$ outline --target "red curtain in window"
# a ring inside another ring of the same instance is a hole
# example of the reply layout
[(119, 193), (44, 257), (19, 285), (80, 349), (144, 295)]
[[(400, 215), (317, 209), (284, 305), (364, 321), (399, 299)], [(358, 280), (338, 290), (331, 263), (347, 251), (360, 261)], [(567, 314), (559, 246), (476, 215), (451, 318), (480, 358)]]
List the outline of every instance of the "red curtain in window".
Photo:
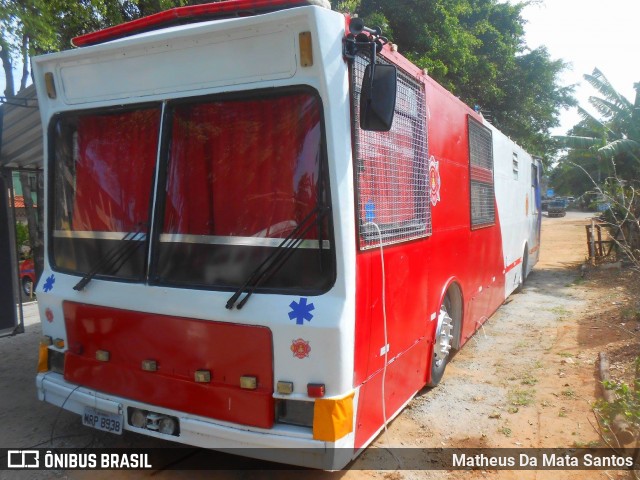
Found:
[(72, 231), (87, 231), (129, 232), (137, 230), (140, 223), (146, 224), (142, 231), (146, 232), (150, 205), (150, 195), (152, 187), (160, 121), (160, 109), (152, 109), (112, 114), (79, 116), (74, 150), (76, 181)]
[(281, 97), (246, 100), (234, 100), (177, 106), (174, 111), (170, 155), (164, 229), (164, 233), (231, 236), (284, 237), (316, 206), (320, 159), (321, 126), (318, 100), (311, 94), (295, 94)]
[(374, 221), (381, 226), (397, 224), (415, 219), (416, 215), (415, 204), (416, 174), (415, 170), (416, 148), (413, 141), (414, 128), (410, 119), (400, 115), (395, 115), (392, 131), (383, 132), (360, 131), (359, 153), (362, 163), (362, 169), (359, 173), (360, 207), (360, 217), (362, 222)]

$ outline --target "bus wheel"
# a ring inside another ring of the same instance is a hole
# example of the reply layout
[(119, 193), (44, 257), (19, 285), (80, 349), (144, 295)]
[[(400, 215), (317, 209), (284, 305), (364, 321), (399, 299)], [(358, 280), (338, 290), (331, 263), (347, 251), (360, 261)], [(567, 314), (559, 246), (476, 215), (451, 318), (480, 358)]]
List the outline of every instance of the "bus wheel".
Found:
[(442, 378), (451, 353), (454, 327), (454, 322), (451, 316), (452, 308), (451, 300), (448, 293), (440, 308), (440, 312), (438, 318), (438, 324), (433, 352), (433, 356), (431, 364), (431, 380), (428, 384), (429, 387), (436, 387)]
[(515, 290), (514, 290), (516, 294), (522, 292), (525, 282), (528, 265), (528, 250), (526, 245), (525, 247), (521, 267), (521, 275), (519, 283)]

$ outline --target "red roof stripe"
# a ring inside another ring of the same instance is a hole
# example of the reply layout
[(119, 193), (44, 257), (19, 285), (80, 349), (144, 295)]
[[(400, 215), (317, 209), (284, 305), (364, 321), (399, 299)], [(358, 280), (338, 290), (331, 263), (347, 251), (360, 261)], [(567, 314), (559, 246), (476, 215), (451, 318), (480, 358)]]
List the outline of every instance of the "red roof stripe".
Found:
[(224, 2), (178, 7), (118, 25), (76, 37), (72, 41), (73, 46), (88, 46), (164, 27), (196, 20), (202, 21), (234, 15), (241, 16), (248, 16), (263, 12), (283, 9), (298, 6), (311, 4), (310, 0), (228, 0)]

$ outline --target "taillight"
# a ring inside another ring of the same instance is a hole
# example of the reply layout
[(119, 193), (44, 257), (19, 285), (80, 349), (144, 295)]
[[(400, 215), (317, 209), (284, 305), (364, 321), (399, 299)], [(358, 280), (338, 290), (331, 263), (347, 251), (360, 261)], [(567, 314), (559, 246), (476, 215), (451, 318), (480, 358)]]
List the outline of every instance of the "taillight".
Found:
[(307, 386), (307, 393), (309, 397), (316, 398), (320, 398), (324, 396), (325, 394), (325, 385), (321, 384), (309, 383)]

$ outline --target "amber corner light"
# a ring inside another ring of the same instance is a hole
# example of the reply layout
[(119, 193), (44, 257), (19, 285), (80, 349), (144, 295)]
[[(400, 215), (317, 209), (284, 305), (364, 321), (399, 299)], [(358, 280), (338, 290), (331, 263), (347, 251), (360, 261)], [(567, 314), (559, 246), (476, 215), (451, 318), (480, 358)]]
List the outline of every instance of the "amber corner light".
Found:
[(45, 83), (47, 94), (50, 99), (56, 99), (57, 95), (55, 83), (54, 76), (52, 72), (46, 72), (44, 76)]
[(312, 45), (311, 32), (306, 31), (299, 34), (300, 63), (302, 67), (309, 67), (313, 66), (313, 56)]

